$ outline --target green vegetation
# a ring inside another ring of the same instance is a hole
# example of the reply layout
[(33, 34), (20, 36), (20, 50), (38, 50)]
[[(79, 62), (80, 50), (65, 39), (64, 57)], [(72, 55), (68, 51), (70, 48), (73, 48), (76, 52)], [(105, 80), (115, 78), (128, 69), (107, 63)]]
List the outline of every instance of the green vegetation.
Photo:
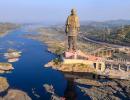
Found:
[(130, 32), (128, 32), (125, 37), (125, 41), (130, 43)]
[(84, 67), (89, 66), (84, 64), (79, 64), (79, 66)]
[[(91, 39), (98, 40), (98, 41), (102, 41), (110, 43), (118, 44), (123, 45), (130, 45), (129, 42), (130, 44), (130, 25), (125, 25), (124, 27), (122, 26), (107, 28), (102, 28), (94, 27), (90, 27), (92, 28), (87, 30), (87, 34), (83, 34), (86, 36)], [(83, 32), (85, 29), (81, 28)]]
[(63, 47), (59, 47), (55, 50), (55, 54), (59, 55), (63, 53), (64, 49)]
[(60, 58), (55, 58), (53, 61), (55, 65), (59, 65), (61, 62)]

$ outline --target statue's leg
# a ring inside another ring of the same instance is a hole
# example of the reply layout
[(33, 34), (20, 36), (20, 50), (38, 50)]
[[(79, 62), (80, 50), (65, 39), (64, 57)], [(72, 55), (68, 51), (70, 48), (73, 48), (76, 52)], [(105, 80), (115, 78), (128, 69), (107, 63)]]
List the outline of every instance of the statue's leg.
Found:
[(72, 51), (72, 36), (68, 36), (68, 43), (69, 49), (68, 47), (69, 51)]
[(73, 36), (73, 40), (72, 38), (73, 42), (73, 50), (75, 51), (77, 48), (77, 42), (76, 44), (77, 40), (77, 36)]

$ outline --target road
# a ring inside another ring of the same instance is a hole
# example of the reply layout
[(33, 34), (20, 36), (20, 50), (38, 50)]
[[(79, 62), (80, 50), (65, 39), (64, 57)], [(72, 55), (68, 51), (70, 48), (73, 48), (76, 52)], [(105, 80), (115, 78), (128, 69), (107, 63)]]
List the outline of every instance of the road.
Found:
[(104, 42), (102, 42), (90, 39), (86, 37), (82, 37), (84, 40), (89, 41), (93, 43), (100, 44), (105, 46), (109, 46), (115, 48), (124, 48), (125, 47), (130, 49), (130, 47), (126, 46), (124, 46), (113, 44), (108, 43)]

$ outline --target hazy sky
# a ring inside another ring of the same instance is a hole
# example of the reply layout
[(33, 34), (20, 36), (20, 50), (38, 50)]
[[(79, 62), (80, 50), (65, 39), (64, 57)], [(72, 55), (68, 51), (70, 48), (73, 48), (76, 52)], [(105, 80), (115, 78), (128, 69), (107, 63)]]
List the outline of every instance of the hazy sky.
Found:
[(130, 0), (0, 0), (0, 22), (6, 21), (6, 22), (10, 21), (8, 22), (62, 22), (66, 20), (66, 18), (70, 12), (71, 8), (76, 8), (78, 11), (78, 15), (80, 16), (80, 20), (84, 21), (85, 20), (94, 20), (101, 21), (105, 20), (124, 19), (130, 19)]

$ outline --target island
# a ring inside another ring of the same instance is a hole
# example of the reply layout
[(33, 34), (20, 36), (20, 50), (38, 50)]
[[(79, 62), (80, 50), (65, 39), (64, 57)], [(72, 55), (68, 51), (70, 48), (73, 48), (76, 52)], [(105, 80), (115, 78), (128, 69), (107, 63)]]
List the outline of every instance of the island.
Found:
[(13, 64), (7, 63), (0, 63), (0, 73), (4, 73), (10, 71), (14, 69), (12, 65)]
[(7, 79), (3, 77), (0, 77), (0, 93), (8, 89), (9, 87), (9, 85)]

